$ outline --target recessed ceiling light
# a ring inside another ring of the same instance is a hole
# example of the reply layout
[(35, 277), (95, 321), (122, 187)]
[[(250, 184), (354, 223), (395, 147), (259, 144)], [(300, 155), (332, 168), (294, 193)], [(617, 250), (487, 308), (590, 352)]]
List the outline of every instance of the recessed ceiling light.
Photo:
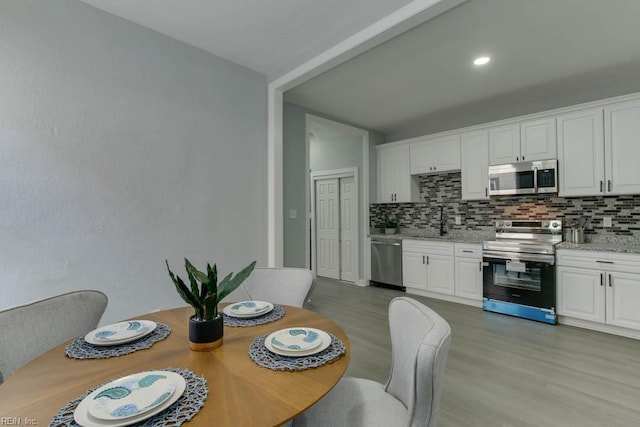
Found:
[(473, 61), (474, 65), (484, 65), (490, 62), (490, 57), (486, 56), (482, 56), (484, 57), (479, 57), (477, 58)]

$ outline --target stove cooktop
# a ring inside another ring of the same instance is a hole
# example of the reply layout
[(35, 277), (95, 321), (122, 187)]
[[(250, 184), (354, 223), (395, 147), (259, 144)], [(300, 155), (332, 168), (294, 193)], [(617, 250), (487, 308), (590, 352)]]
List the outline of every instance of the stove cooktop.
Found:
[(559, 220), (522, 221), (516, 220), (500, 220), (495, 223), (496, 233), (496, 239), (483, 242), (483, 250), (488, 251), (516, 252), (521, 253), (554, 254), (556, 245), (562, 242), (562, 222)]

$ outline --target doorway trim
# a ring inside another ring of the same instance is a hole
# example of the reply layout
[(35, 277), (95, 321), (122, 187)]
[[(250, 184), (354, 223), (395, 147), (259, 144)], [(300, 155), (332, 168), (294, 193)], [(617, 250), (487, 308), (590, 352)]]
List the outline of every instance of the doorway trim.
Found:
[[(283, 265), (283, 141), (283, 93), (288, 90), (362, 53), (463, 3), (468, 0), (414, 0), (299, 66), (268, 83), (267, 104), (268, 111), (267, 122), (267, 266), (278, 267)], [(366, 257), (365, 264), (369, 264)]]
[[(362, 180), (358, 179), (356, 171), (356, 181), (361, 201), (358, 205), (358, 247), (358, 275), (355, 283), (361, 286), (366, 286), (370, 277), (370, 258), (369, 231), (370, 215), (369, 211), (370, 191), (370, 136), (368, 131), (352, 126), (307, 113), (305, 114), (306, 146), (305, 150), (307, 171), (311, 171), (310, 166), (310, 123), (315, 122), (347, 131), (351, 134), (357, 134), (361, 136), (362, 140)], [(315, 220), (312, 216), (315, 212), (311, 205), (311, 201), (316, 199), (311, 194), (312, 183), (311, 173), (306, 175), (306, 193), (305, 202), (308, 209), (307, 216), (308, 221), (305, 230), (305, 263), (308, 263), (312, 256), (309, 248), (315, 248), (315, 242), (310, 241), (312, 237), (311, 226)], [(363, 263), (359, 264), (362, 256)], [(305, 267), (310, 268), (309, 263)]]
[[(310, 173), (310, 193), (311, 207), (309, 216), (311, 233), (311, 244), (306, 246), (307, 250), (311, 249), (311, 257), (306, 258), (314, 261), (311, 264), (311, 269), (316, 276), (317, 274), (316, 220), (315, 222), (316, 212), (316, 208), (315, 204), (316, 198), (316, 181), (327, 179), (353, 177), (356, 190), (356, 196), (359, 201), (361, 191), (358, 176), (358, 167), (347, 168), (332, 170), (319, 171)], [(362, 236), (360, 235), (361, 231), (360, 222), (360, 208), (359, 203), (356, 203), (356, 218), (358, 229), (358, 235), (356, 241), (355, 256), (355, 283), (358, 285), (361, 279), (360, 270), (360, 251)]]

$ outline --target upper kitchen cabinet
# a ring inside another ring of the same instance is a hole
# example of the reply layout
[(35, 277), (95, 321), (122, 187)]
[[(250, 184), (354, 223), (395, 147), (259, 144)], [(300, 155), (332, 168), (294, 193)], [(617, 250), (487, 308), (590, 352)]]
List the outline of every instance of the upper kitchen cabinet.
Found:
[(607, 194), (640, 194), (640, 169), (637, 164), (640, 157), (640, 100), (632, 101), (609, 105), (604, 108), (605, 122), (605, 171), (607, 183), (605, 190)]
[(401, 145), (381, 146), (377, 147), (378, 165), (378, 203), (398, 203), (419, 202), (419, 186), (418, 177), (412, 177), (409, 172), (410, 166), (410, 153), (408, 144)]
[(567, 197), (575, 196), (640, 194), (640, 170), (637, 166), (637, 160), (640, 155), (639, 137), (640, 133), (640, 99), (607, 105), (602, 108), (589, 109), (558, 116), (558, 157), (560, 164), (560, 180), (559, 195)]
[(556, 126), (555, 117), (551, 117), (495, 127), (489, 129), (489, 165), (496, 165), (538, 160), (556, 159)]
[(448, 136), (432, 138), (426, 140), (413, 142), (410, 145), (410, 171), (411, 175), (436, 173), (460, 170), (460, 135), (452, 135)]
[(596, 108), (569, 113), (557, 117), (558, 132), (559, 188), (559, 196), (565, 197), (604, 194), (604, 167), (603, 112), (602, 108)]
[(486, 129), (473, 132), (465, 133), (461, 135), (461, 196), (462, 200), (476, 200), (489, 199), (488, 190), (488, 154), (489, 150), (488, 133)]

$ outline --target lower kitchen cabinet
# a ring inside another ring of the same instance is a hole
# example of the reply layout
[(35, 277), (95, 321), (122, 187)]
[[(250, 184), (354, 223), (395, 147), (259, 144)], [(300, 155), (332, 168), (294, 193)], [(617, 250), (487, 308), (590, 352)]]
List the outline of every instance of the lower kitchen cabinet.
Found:
[(410, 294), (412, 289), (434, 292), (453, 295), (454, 293), (454, 267), (453, 244), (446, 242), (436, 242), (416, 240), (403, 240), (403, 283)]
[(479, 301), (482, 301), (483, 280), (482, 267), (482, 249), (481, 245), (469, 244), (459, 244), (455, 243), (455, 295), (463, 298), (467, 298)]
[(602, 272), (595, 270), (588, 270), (580, 268), (563, 266), (558, 266), (556, 270), (557, 290), (557, 314), (595, 322), (605, 323), (605, 289), (602, 280)]
[(557, 314), (572, 319), (578, 319), (605, 325), (640, 331), (640, 255), (568, 250), (560, 249), (557, 254)]
[(480, 305), (482, 298), (482, 250), (481, 245), (419, 240), (405, 240), (403, 242), (403, 284), (410, 293), (474, 305)]
[(402, 258), (402, 270), (403, 285), (408, 288), (412, 288), (426, 290), (427, 275), (426, 271), (425, 256), (422, 252), (404, 251), (403, 249)]

